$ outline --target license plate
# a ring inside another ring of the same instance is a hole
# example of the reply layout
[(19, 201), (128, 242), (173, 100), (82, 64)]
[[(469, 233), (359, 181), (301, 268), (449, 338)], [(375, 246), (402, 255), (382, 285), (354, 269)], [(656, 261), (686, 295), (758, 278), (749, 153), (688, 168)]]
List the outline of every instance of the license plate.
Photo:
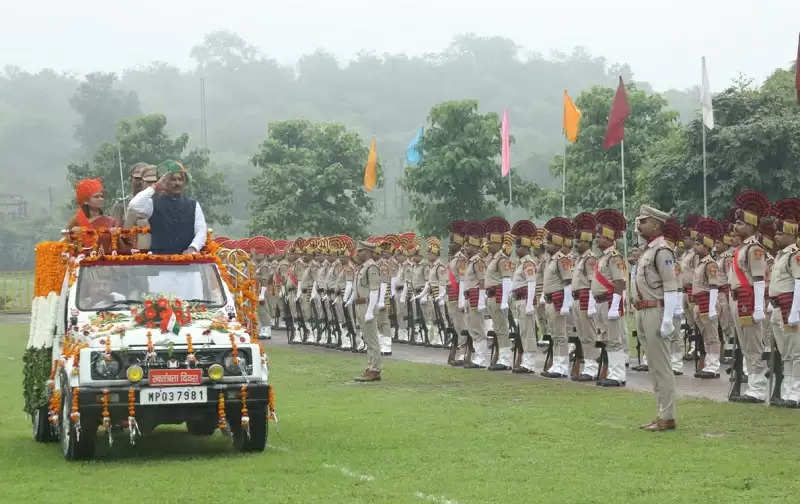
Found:
[(207, 391), (206, 387), (170, 387), (168, 388), (143, 388), (140, 392), (140, 404), (144, 405), (161, 404), (177, 404), (204, 403), (207, 399)]

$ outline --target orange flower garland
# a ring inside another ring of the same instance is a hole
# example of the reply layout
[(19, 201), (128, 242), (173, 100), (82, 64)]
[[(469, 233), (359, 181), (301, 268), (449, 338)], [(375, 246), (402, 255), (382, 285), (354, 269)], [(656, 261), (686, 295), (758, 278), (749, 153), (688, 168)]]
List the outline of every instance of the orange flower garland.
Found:
[(111, 421), (109, 409), (110, 398), (108, 389), (104, 389), (103, 394), (101, 398), (102, 410), (102, 424), (103, 428), (108, 435), (108, 440), (109, 446), (113, 445), (113, 439), (111, 431)]
[(224, 434), (230, 431), (226, 417), (224, 392), (220, 391), (218, 395), (218, 404), (217, 408), (218, 416), (218, 427)]
[(238, 351), (238, 347), (236, 343), (234, 334), (230, 332), (229, 337), (231, 345), (231, 351), (234, 365), (238, 365), (239, 363)]
[(70, 419), (72, 423), (75, 430), (76, 440), (79, 441), (81, 428), (80, 422), (79, 401), (79, 388), (75, 387), (72, 391), (72, 402), (70, 415)]
[(68, 244), (61, 242), (41, 242), (35, 246), (35, 254), (34, 297), (46, 296), (51, 292), (60, 293), (67, 267), (62, 254), (68, 250)]
[(247, 406), (247, 402), (248, 390), (247, 385), (242, 385), (240, 390), (241, 404), (241, 427), (245, 432), (248, 438), (250, 438), (249, 419), (249, 415)]
[(278, 422), (277, 415), (275, 409), (275, 399), (274, 388), (270, 385), (268, 385), (268, 420), (273, 420), (277, 423)]
[(194, 349), (192, 341), (192, 336), (188, 332), (186, 336), (187, 350), (187, 365), (192, 366), (196, 363), (196, 358), (194, 354)]
[(54, 390), (51, 395), (50, 399), (49, 410), (49, 420), (52, 425), (57, 425), (60, 419), (61, 409), (61, 390)]
[(135, 390), (131, 387), (128, 392), (128, 423), (130, 442), (131, 445), (135, 445), (135, 440), (137, 435), (141, 435), (139, 427), (135, 417)]
[(147, 339), (147, 351), (145, 359), (145, 363), (149, 365), (150, 364), (156, 364), (157, 355), (155, 351), (152, 339), (152, 335), (150, 331), (147, 331), (146, 335)]

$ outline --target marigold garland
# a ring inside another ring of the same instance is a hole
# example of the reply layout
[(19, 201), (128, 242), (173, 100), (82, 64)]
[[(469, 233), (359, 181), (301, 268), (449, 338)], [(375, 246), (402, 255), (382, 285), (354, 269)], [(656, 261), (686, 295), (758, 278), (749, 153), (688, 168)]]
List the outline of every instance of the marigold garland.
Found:
[(186, 337), (187, 351), (187, 365), (192, 366), (196, 363), (196, 357), (195, 357), (191, 334), (187, 333)]
[(64, 259), (64, 254), (69, 248), (68, 244), (61, 242), (42, 242), (36, 245), (35, 250), (34, 297), (47, 296), (51, 291), (60, 294), (61, 289), (67, 269), (67, 265)]
[(218, 394), (218, 403), (217, 407), (218, 419), (218, 427), (223, 433), (227, 433), (230, 431), (226, 416), (225, 403), (224, 393), (221, 390)]
[(135, 417), (135, 390), (131, 387), (128, 392), (128, 423), (130, 443), (131, 445), (135, 445), (135, 440), (137, 436), (141, 436), (141, 432)]
[(238, 347), (236, 343), (234, 334), (233, 333), (229, 333), (229, 338), (231, 345), (231, 351), (233, 359), (233, 364), (238, 366), (239, 362), (238, 351)]
[(56, 425), (59, 423), (61, 412), (61, 391), (57, 389), (53, 391), (50, 398), (49, 411), (48, 416), (50, 424)]
[(267, 420), (274, 420), (277, 425), (278, 421), (277, 414), (275, 408), (275, 399), (274, 388), (270, 384), (268, 387), (268, 409)]
[(241, 406), (241, 427), (245, 432), (248, 438), (250, 438), (249, 420), (249, 415), (247, 405), (248, 389), (247, 385), (242, 385), (240, 390)]
[(72, 388), (72, 402), (71, 406), (70, 419), (75, 431), (76, 439), (79, 443), (80, 439), (81, 426), (80, 423), (79, 400), (79, 387)]

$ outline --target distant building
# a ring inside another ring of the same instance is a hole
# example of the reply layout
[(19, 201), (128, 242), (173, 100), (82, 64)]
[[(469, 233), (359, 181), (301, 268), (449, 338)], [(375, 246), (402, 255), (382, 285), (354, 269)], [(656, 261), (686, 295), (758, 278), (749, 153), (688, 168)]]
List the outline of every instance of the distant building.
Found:
[(21, 196), (12, 194), (0, 193), (0, 222), (5, 222), (17, 220), (23, 220), (29, 218), (29, 213), (28, 202)]

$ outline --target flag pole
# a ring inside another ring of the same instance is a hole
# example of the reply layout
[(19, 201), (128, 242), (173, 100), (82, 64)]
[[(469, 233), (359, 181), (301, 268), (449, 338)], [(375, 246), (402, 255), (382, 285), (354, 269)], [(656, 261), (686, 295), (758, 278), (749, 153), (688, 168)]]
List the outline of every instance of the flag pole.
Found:
[(508, 175), (509, 195), (509, 208), (511, 207), (512, 199), (512, 191), (511, 176), (510, 169)]
[(702, 137), (702, 151), (703, 173), (703, 189), (704, 217), (708, 218), (707, 197), (707, 171), (706, 148), (706, 128), (704, 122), (705, 121), (701, 121)]
[[(620, 143), (621, 147), (621, 168), (622, 190), (622, 213), (624, 218), (627, 219), (626, 212), (626, 198), (625, 177), (624, 154), (624, 139), (622, 139)], [(624, 256), (628, 258), (627, 235), (627, 231), (623, 236), (623, 246)]]
[(566, 181), (566, 138), (562, 138), (563, 147), (562, 182), (562, 216), (566, 216), (565, 205)]

